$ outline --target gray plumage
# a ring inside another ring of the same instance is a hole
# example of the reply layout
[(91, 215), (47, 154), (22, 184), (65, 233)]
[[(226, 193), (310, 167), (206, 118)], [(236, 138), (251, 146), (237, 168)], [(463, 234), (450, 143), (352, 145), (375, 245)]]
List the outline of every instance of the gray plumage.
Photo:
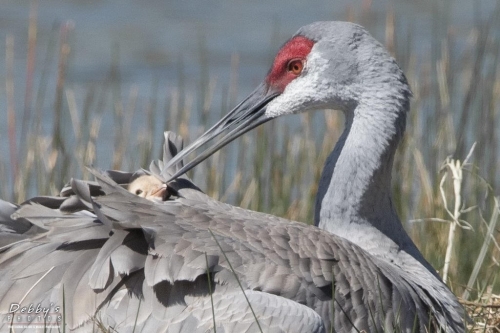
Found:
[[(336, 331), (364, 330), (410, 331), (416, 321), (421, 332), (429, 321), (427, 312), (433, 304), (420, 287), (411, 285), (406, 277), (389, 265), (372, 257), (354, 244), (313, 227), (264, 214), (245, 210), (215, 201), (190, 186), (179, 185), (189, 183), (186, 178), (171, 185), (172, 199), (160, 204), (135, 196), (116, 184), (110, 177), (118, 173), (96, 174), (100, 187), (93, 183), (91, 192), (84, 182), (74, 180), (64, 192), (75, 206), (94, 208), (86, 210), (66, 206), (69, 213), (53, 208), (57, 204), (63, 206), (62, 198), (53, 198), (51, 205), (31, 202), (24, 203), (13, 213), (12, 218), (30, 222), (44, 231), (30, 238), (3, 248), (0, 258), (0, 308), (4, 314), (11, 302), (53, 304), (62, 305), (62, 290), (64, 286), (66, 320), (70, 328), (80, 331), (91, 331), (96, 324), (91, 318), (94, 314), (105, 326), (111, 326), (121, 332), (150, 332), (203, 332), (212, 329), (212, 308), (208, 289), (207, 266), (213, 291), (214, 309), (218, 332), (259, 332), (257, 324), (222, 251), (228, 258), (265, 332), (323, 332), (330, 326), (333, 276), (336, 302), (334, 317)], [(9, 323), (2, 322), (2, 331)]]
[[(409, 245), (401, 232), (390, 234), (370, 218), (360, 219), (354, 215), (377, 211), (378, 202), (357, 199), (370, 192), (371, 180), (383, 173), (381, 190), (388, 188), (393, 151), (403, 131), (408, 102), (409, 90), (404, 77), (392, 58), (360, 26), (339, 22), (322, 22), (300, 29), (299, 34), (315, 41), (303, 74), (291, 81), (279, 95), (270, 89), (261, 91), (274, 94), (268, 99), (264, 116), (268, 118), (318, 107), (338, 107), (346, 113), (347, 129), (327, 163), (319, 193), (317, 220), (322, 228), (331, 221), (361, 237), (372, 226), (399, 246), (417, 263), (406, 264), (406, 258), (375, 251), (369, 242), (384, 240), (370, 237), (367, 244), (346, 239), (314, 227), (264, 214), (245, 210), (215, 201), (205, 195), (185, 177), (168, 184), (169, 200), (159, 203), (135, 196), (117, 184), (128, 184), (145, 171), (132, 174), (118, 172), (96, 173), (97, 183), (74, 180), (62, 192), (63, 198), (39, 197), (18, 207), (2, 202), (1, 224), (7, 225), (0, 256), (0, 312), (5, 313), (12, 302), (30, 303), (47, 302), (62, 305), (62, 291), (64, 287), (66, 321), (70, 329), (92, 332), (96, 317), (106, 326), (114, 327), (120, 332), (205, 332), (213, 329), (212, 307), (218, 332), (259, 332), (256, 321), (239, 286), (240, 282), (264, 332), (329, 332), (332, 324), (336, 332), (425, 332), (429, 327), (431, 331), (463, 332), (465, 314), (453, 295), (420, 259), (418, 250)], [(179, 138), (169, 137), (173, 140), (166, 140), (164, 160), (151, 165), (150, 172), (164, 181), (182, 170), (182, 165), (168, 162), (180, 148)], [(350, 173), (352, 187), (341, 186), (336, 190), (337, 173), (343, 168), (354, 168), (358, 173)], [(346, 155), (347, 148), (354, 154), (365, 143), (373, 154)], [(355, 132), (372, 140), (349, 141), (346, 133)], [(338, 195), (353, 207), (337, 206)], [(12, 227), (13, 220), (22, 221), (23, 227)], [(397, 217), (381, 224), (400, 223)], [(235, 123), (252, 119), (243, 115)], [(9, 325), (2, 321), (2, 331)], [(390, 200), (390, 192), (382, 197)]]

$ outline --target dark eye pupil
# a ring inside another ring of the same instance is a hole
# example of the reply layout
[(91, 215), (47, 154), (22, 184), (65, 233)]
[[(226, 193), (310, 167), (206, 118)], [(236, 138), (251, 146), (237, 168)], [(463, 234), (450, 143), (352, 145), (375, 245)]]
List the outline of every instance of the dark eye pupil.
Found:
[(293, 72), (293, 73), (299, 75), (302, 70), (302, 62), (299, 60), (293, 60), (288, 63), (288, 71)]
[(135, 195), (140, 195), (142, 192), (143, 191), (139, 189), (138, 190), (137, 189), (135, 193), (137, 194)]

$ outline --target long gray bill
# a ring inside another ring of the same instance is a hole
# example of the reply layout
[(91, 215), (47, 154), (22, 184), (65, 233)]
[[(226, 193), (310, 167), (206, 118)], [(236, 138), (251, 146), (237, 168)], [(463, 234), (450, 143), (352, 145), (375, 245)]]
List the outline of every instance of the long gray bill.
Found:
[(213, 126), (180, 152), (171, 160), (167, 164), (165, 168), (171, 167), (179, 162), (190, 153), (219, 135), (233, 127), (226, 135), (212, 146), (203, 151), (191, 161), (187, 163), (174, 174), (168, 181), (173, 180), (190, 170), (220, 149), (235, 139), (254, 128), (272, 119), (264, 116), (267, 104), (280, 94), (268, 90), (267, 85), (263, 83), (256, 88), (253, 92)]

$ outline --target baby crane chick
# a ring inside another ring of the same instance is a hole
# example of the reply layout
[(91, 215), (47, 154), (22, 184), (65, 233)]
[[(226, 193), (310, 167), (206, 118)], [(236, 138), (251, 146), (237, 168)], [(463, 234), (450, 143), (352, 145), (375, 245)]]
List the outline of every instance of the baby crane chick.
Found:
[(139, 177), (132, 182), (128, 186), (128, 191), (134, 194), (152, 201), (162, 201), (166, 200), (167, 192), (167, 185), (153, 175), (144, 175)]

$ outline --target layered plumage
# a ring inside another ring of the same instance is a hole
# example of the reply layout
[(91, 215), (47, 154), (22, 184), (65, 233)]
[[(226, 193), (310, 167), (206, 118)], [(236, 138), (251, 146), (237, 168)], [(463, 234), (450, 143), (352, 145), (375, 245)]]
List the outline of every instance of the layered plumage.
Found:
[[(383, 211), (376, 200), (360, 200), (373, 193), (369, 189), (377, 184), (384, 191), (390, 182), (390, 169), (395, 148), (403, 132), (410, 93), (404, 76), (391, 57), (359, 26), (341, 22), (322, 22), (305, 27), (282, 48), (267, 79), (253, 94), (217, 125), (174, 158), (181, 146), (179, 138), (167, 136), (163, 161), (152, 163), (150, 174), (165, 182), (185, 170), (178, 162), (191, 150), (231, 126), (237, 127), (215, 149), (254, 127), (279, 115), (323, 107), (339, 107), (346, 115), (347, 128), (326, 167), (318, 198), (320, 219), (329, 225), (329, 231), (368, 237), (366, 243), (360, 238), (347, 239), (312, 226), (234, 207), (209, 198), (185, 177), (168, 182), (162, 202), (148, 200), (128, 192), (124, 187), (146, 173), (96, 172), (97, 182), (72, 181), (61, 193), (61, 197), (38, 197), (18, 206), (1, 201), (0, 312), (7, 316), (12, 303), (27, 306), (40, 303), (50, 308), (56, 317), (64, 311), (65, 321), (71, 330), (90, 332), (99, 324), (124, 332), (206, 332), (217, 328), (218, 332), (303, 332), (329, 332), (332, 327), (339, 332), (419, 332), (432, 331), (463, 332), (465, 312), (453, 295), (439, 279), (404, 232), (398, 219), (379, 220), (385, 216), (365, 213)], [(336, 187), (337, 171), (351, 169), (349, 181)], [(387, 234), (386, 229), (392, 225), (403, 232)], [(338, 206), (338, 197), (344, 197), (348, 208)], [(2, 320), (2, 331), (16, 320), (12, 317), (13, 322)], [(390, 204), (390, 192), (379, 196)], [(379, 246), (386, 251), (376, 251), (376, 241), (386, 241)], [(398, 247), (406, 256), (393, 256)], [(349, 140), (351, 133), (361, 135)]]

